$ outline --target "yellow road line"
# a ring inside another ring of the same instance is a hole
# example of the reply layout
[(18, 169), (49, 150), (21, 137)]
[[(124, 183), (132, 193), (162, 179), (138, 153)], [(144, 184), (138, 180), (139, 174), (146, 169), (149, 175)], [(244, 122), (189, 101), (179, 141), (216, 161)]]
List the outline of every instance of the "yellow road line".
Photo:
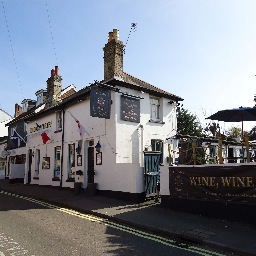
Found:
[(107, 219), (88, 214), (81, 213), (77, 211), (70, 209), (61, 207), (45, 202), (32, 198), (25, 196), (18, 195), (14, 193), (9, 193), (2, 190), (0, 193), (10, 196), (16, 197), (25, 200), (44, 206), (51, 209), (55, 209), (61, 212), (77, 217), (102, 224), (106, 226), (126, 232), (134, 235), (139, 237), (154, 241), (160, 243), (164, 245), (194, 253), (205, 256), (224, 256), (224, 255), (216, 252), (201, 248), (194, 246), (189, 246), (184, 243), (178, 243), (174, 240), (163, 237), (139, 230), (120, 224), (114, 222)]

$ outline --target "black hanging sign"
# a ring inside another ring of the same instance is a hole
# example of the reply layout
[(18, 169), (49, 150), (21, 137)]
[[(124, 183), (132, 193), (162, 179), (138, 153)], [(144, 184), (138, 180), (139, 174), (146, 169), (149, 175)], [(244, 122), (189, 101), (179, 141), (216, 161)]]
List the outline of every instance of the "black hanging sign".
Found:
[(127, 121), (135, 122), (139, 123), (140, 121), (140, 100), (138, 99), (125, 96), (122, 95), (121, 98), (121, 119)]
[(101, 118), (110, 119), (111, 101), (111, 90), (101, 87), (96, 86), (92, 86), (91, 88), (90, 97), (90, 115), (93, 117), (97, 117)]

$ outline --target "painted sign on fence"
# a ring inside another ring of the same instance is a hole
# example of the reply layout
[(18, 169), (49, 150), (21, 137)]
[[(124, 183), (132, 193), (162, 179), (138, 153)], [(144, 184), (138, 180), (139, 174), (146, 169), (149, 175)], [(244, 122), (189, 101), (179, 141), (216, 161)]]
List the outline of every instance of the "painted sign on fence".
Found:
[(170, 167), (170, 188), (170, 196), (173, 198), (192, 198), (225, 201), (250, 202), (256, 202), (256, 165), (238, 165), (236, 166), (180, 166)]

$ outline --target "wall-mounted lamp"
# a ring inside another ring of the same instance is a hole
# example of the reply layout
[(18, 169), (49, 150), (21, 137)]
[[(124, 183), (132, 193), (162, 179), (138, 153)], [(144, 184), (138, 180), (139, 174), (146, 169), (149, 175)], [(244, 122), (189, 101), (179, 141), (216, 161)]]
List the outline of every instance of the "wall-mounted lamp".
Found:
[(78, 143), (78, 145), (76, 149), (76, 153), (80, 155), (81, 153), (81, 147)]
[(95, 147), (96, 151), (99, 152), (101, 151), (101, 146), (99, 141), (98, 141)]

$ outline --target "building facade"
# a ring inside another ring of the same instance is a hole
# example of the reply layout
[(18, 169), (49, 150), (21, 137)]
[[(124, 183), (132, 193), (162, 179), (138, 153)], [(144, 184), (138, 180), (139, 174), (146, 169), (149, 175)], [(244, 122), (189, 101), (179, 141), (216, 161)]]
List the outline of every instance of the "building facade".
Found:
[(97, 192), (102, 194), (135, 201), (143, 201), (145, 197), (145, 187), (144, 158), (145, 152), (157, 151), (160, 157), (157, 163), (157, 169), (159, 164), (161, 169), (161, 194), (169, 194), (168, 170), (169, 166), (168, 138), (171, 136), (171, 132), (177, 128), (176, 107), (181, 98), (128, 74), (123, 71), (123, 54), (124, 44), (119, 39), (119, 31), (115, 28), (109, 35), (108, 41), (104, 48), (104, 80), (93, 84), (73, 93), (66, 93), (66, 97), (60, 97), (63, 92), (61, 84), (62, 78), (59, 73), (58, 67), (52, 70), (47, 82), (47, 89), (38, 91), (37, 95), (40, 99), (41, 105), (37, 105), (24, 119), (26, 124), (27, 133), (25, 175), (24, 182), (29, 184), (46, 185), (68, 188), (75, 188), (79, 185), (87, 191), (92, 187), (97, 188)]

